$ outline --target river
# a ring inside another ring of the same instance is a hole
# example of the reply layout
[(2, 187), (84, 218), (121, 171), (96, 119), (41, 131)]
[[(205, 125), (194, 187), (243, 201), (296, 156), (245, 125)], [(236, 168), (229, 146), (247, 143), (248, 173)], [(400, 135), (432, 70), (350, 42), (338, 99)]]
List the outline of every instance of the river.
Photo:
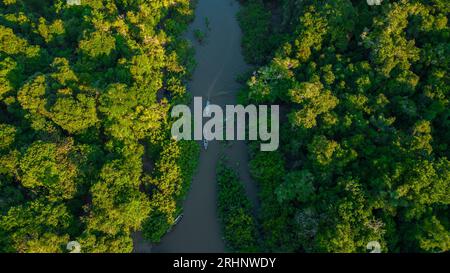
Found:
[[(150, 246), (142, 243), (142, 240), (135, 240), (135, 252), (175, 253), (179, 252), (186, 253), (213, 252), (218, 253), (226, 251), (224, 242), (222, 238), (222, 228), (218, 218), (217, 209), (217, 196), (216, 165), (222, 153), (225, 153), (238, 172), (244, 184), (248, 195), (257, 210), (258, 205), (256, 185), (252, 182), (248, 169), (248, 152), (245, 142), (231, 142), (229, 146), (221, 142), (210, 142), (207, 150), (202, 149), (197, 172), (193, 179), (191, 188), (183, 206), (184, 212), (184, 217), (163, 239), (159, 245)], [(190, 93), (194, 96), (202, 96), (204, 103), (209, 99), (210, 103), (219, 105), (236, 104), (236, 95), (240, 87), (236, 81), (236, 77), (251, 68), (244, 61), (241, 50), (241, 31), (237, 21), (236, 15), (239, 9), (239, 2), (232, 0), (199, 0), (196, 9), (196, 18), (189, 28), (187, 37), (195, 47), (197, 66), (188, 88)], [(208, 33), (205, 41), (202, 45), (196, 40), (193, 33), (195, 29), (200, 29)], [(206, 31), (206, 25), (205, 20), (209, 20), (210, 30)]]

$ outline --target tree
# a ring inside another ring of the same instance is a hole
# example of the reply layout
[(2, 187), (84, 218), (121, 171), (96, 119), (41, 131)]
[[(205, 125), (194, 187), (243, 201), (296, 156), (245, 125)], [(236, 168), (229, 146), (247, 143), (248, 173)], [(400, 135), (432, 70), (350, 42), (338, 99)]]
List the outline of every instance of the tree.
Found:
[[(187, 98), (185, 83), (193, 64), (193, 52), (181, 35), (193, 16), (192, 2), (187, 0), (141, 1), (82, 1), (78, 3), (62, 0), (46, 2), (31, 0), (24, 4), (20, 1), (0, 1), (0, 248), (0, 252), (65, 252), (68, 241), (76, 240), (81, 244), (82, 252), (131, 252), (133, 248), (131, 233), (141, 229), (143, 223), (153, 216), (150, 212), (162, 211), (167, 219), (172, 221), (188, 188), (197, 161), (198, 147), (193, 143), (176, 143), (171, 140), (168, 110), (175, 104)], [(149, 180), (161, 188), (163, 195), (151, 192)], [(160, 170), (153, 171), (147, 162), (160, 162)], [(146, 225), (148, 233), (158, 233), (159, 227)], [(165, 170), (173, 170), (166, 177)]]
[(228, 248), (233, 251), (240, 252), (255, 252), (259, 250), (258, 237), (255, 220), (253, 219), (251, 204), (245, 192), (243, 185), (239, 180), (237, 175), (232, 169), (228, 167), (223, 159), (218, 165), (217, 169), (218, 187), (218, 211), (223, 227), (224, 237)]
[[(447, 239), (449, 182), (448, 178), (448, 94), (447, 89), (449, 60), (444, 40), (448, 38), (448, 11), (440, 1), (422, 2), (404, 0), (369, 8), (365, 2), (339, 1), (297, 1), (285, 0), (280, 3), (260, 6), (268, 12), (278, 9), (283, 13), (282, 22), (270, 22), (270, 28), (279, 30), (271, 38), (285, 36), (273, 56), (267, 55), (269, 61), (251, 75), (241, 95), (247, 103), (268, 104), (281, 104), (285, 114), (282, 118), (280, 150), (275, 153), (252, 152), (250, 165), (252, 176), (260, 185), (262, 235), (266, 249), (273, 251), (341, 252), (366, 252), (366, 244), (371, 241), (379, 241), (383, 251), (399, 252), (444, 251)], [(259, 48), (254, 40), (250, 47)]]

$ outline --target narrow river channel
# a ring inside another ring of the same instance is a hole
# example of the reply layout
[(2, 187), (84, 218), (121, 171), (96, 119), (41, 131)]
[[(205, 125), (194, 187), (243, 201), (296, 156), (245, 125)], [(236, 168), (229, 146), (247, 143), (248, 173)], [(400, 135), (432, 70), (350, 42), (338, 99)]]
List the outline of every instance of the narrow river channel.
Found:
[[(234, 0), (199, 0), (196, 9), (196, 18), (189, 28), (187, 36), (195, 47), (196, 53), (197, 66), (189, 86), (189, 92), (194, 96), (201, 96), (205, 104), (208, 99), (210, 103), (223, 106), (227, 104), (236, 104), (236, 95), (239, 90), (240, 86), (236, 81), (236, 77), (249, 69), (244, 61), (241, 51), (241, 31), (237, 21), (236, 15), (239, 9), (239, 3)], [(165, 236), (160, 244), (149, 247), (135, 245), (135, 251), (142, 252), (146, 251), (167, 253), (176, 252), (222, 252), (226, 251), (224, 242), (222, 238), (222, 231), (217, 212), (217, 196), (216, 165), (223, 151), (239, 173), (241, 179), (245, 185), (247, 193), (255, 207), (257, 207), (257, 188), (250, 178), (248, 167), (248, 152), (245, 142), (233, 142), (229, 145), (216, 141), (209, 143), (207, 150), (202, 149), (197, 173), (194, 177), (190, 191), (184, 204), (184, 218)], [(205, 32), (207, 36), (203, 45), (195, 41), (194, 32), (197, 28)], [(209, 21), (210, 30), (206, 31), (206, 25), (205, 21)]]

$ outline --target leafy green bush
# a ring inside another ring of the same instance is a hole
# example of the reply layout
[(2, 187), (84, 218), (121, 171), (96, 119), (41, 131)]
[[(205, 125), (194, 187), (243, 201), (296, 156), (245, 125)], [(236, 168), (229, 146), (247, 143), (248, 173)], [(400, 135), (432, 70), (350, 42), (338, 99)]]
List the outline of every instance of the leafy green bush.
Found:
[(205, 40), (206, 36), (206, 35), (203, 31), (199, 29), (195, 29), (194, 32), (194, 36), (197, 41), (201, 44), (203, 44)]
[(166, 214), (165, 214), (158, 211), (157, 212), (153, 212), (151, 213), (149, 218), (143, 222), (142, 226), (142, 230), (144, 238), (150, 242), (153, 243), (159, 243), (161, 239), (167, 232), (170, 229), (171, 225), (168, 221)]
[(224, 238), (229, 249), (238, 252), (257, 252), (259, 249), (256, 224), (253, 215), (250, 201), (246, 195), (245, 190), (236, 173), (231, 168), (227, 167), (225, 162), (223, 161), (219, 163), (217, 168), (218, 190), (218, 206), (219, 216), (223, 225)]
[(277, 42), (271, 27), (271, 22), (272, 16), (270, 11), (266, 9), (262, 0), (250, 0), (244, 2), (243, 6), (238, 14), (238, 19), (243, 32), (242, 43), (244, 57), (247, 62), (253, 64), (262, 64), (266, 62), (274, 52), (274, 47)]

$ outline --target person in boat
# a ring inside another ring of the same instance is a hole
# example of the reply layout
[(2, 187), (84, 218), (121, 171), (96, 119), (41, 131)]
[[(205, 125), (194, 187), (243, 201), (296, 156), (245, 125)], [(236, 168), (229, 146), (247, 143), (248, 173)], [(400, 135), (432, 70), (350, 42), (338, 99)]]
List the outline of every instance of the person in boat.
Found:
[(210, 115), (210, 104), (209, 100), (207, 100), (205, 110), (206, 115)]

